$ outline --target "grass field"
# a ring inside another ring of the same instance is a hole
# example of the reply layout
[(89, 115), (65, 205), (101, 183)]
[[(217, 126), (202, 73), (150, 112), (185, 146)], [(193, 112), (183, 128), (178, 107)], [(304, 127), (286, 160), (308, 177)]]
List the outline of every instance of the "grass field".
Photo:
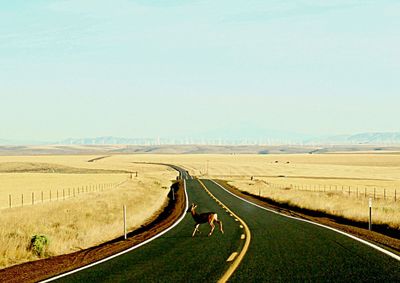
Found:
[[(176, 179), (176, 172), (169, 168), (161, 166), (135, 163), (133, 162), (161, 162), (174, 164), (184, 167), (193, 175), (207, 178), (224, 179), (239, 189), (271, 198), (278, 201), (314, 210), (319, 210), (351, 219), (366, 221), (368, 214), (368, 200), (376, 187), (376, 199), (373, 203), (373, 223), (385, 223), (394, 228), (400, 229), (400, 200), (394, 201), (394, 192), (400, 188), (400, 153), (362, 153), (352, 154), (335, 154), (239, 155), (219, 155), (215, 154), (195, 155), (118, 155), (102, 158), (98, 155), (54, 156), (30, 156), (0, 157), (0, 195), (1, 209), (0, 239), (2, 239), (0, 254), (0, 267), (37, 258), (32, 253), (26, 250), (30, 237), (36, 234), (46, 234), (52, 240), (47, 254), (52, 255), (65, 253), (97, 244), (121, 235), (121, 208), (124, 203), (128, 204), (129, 226), (133, 228), (139, 226), (163, 206), (169, 187), (172, 179)], [(53, 188), (66, 189), (78, 186), (125, 182), (116, 188), (90, 192), (58, 202), (46, 202), (31, 206), (7, 209), (9, 194), (31, 194), (34, 190), (36, 196), (42, 190)], [(129, 172), (138, 172), (138, 178), (129, 179)], [(382, 198), (384, 190), (386, 199)], [(364, 196), (365, 188), (368, 193)]]
[[(0, 201), (7, 204), (9, 193), (15, 197), (17, 207), (9, 209), (5, 204), (0, 211), (0, 268), (39, 258), (27, 249), (33, 235), (46, 235), (50, 240), (50, 244), (45, 256), (52, 256), (71, 252), (102, 243), (122, 235), (123, 231), (122, 214), (122, 206), (127, 205), (127, 221), (129, 230), (139, 227), (154, 216), (165, 205), (171, 182), (178, 175), (175, 171), (167, 167), (155, 165), (134, 164), (135, 158), (123, 156), (115, 156), (91, 162), (87, 161), (100, 156), (45, 156), (43, 157), (0, 157), (0, 172), (6, 172), (0, 174)], [(30, 204), (30, 196), (33, 191), (38, 197), (37, 204), (20, 207), (17, 197), (24, 193), (27, 197), (26, 203)], [(72, 194), (72, 188), (93, 188), (87, 192), (75, 195), (61, 201), (61, 190), (68, 191)], [(45, 199), (42, 204), (40, 191), (46, 192), (46, 198), (50, 189), (53, 189), (53, 200)], [(55, 188), (59, 188), (60, 200), (56, 201), (54, 192)], [(115, 184), (111, 187), (100, 186), (100, 184)], [(138, 172), (138, 176), (134, 173), (130, 176), (127, 172)]]
[(393, 152), (372, 153), (364, 152), (362, 153), (312, 154), (255, 155), (150, 155), (138, 156), (139, 159), (148, 160), (159, 160), (184, 166), (192, 175), (228, 180), (230, 184), (241, 190), (271, 198), (280, 202), (287, 203), (304, 208), (321, 211), (355, 220), (367, 221), (368, 213), (368, 197), (376, 198), (373, 202), (373, 223), (387, 224), (393, 228), (400, 229), (400, 154)]

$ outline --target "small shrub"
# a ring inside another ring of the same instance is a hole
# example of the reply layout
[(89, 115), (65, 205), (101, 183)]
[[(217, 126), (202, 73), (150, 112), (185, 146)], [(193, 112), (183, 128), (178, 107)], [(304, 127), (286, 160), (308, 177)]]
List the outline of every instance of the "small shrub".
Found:
[(38, 256), (44, 256), (46, 251), (46, 249), (50, 242), (46, 235), (33, 235), (31, 239), (30, 245), (29, 247), (32, 252)]

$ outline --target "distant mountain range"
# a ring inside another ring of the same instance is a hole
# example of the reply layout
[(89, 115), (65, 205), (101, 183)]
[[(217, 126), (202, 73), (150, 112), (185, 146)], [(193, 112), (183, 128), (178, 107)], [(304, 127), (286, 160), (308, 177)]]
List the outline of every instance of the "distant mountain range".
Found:
[(140, 144), (140, 145), (152, 142), (154, 142), (154, 139), (132, 138), (124, 138), (109, 136), (104, 136), (106, 137), (84, 138), (69, 138), (55, 143), (55, 144), (72, 145), (121, 145)]
[(351, 135), (345, 135), (333, 136), (317, 139), (312, 139), (305, 143), (310, 144), (342, 144), (349, 145), (353, 144), (355, 145), (359, 144), (382, 145), (380, 144), (387, 145), (400, 144), (400, 132), (391, 132), (381, 133), (377, 132), (375, 133), (362, 133)]
[(376, 145), (385, 144), (400, 144), (400, 132), (394, 132), (390, 133), (362, 133), (351, 135), (341, 135), (316, 138), (312, 137), (308, 138), (304, 136), (294, 138), (292, 134), (290, 137), (284, 135), (280, 136), (275, 135), (271, 138), (216, 138), (212, 139), (188, 138), (175, 139), (155, 138), (134, 138), (121, 138), (109, 136), (107, 137), (102, 137), (78, 139), (67, 139), (59, 142), (56, 144), (81, 145), (102, 145), (111, 144), (120, 145), (124, 144), (143, 145), (156, 145), (175, 144), (180, 145), (188, 144), (221, 145), (227, 144), (232, 145), (257, 144), (295, 144), (302, 145), (329, 144), (347, 145), (356, 144)]
[(239, 138), (235, 137), (223, 138), (169, 138), (124, 138), (109, 136), (89, 138), (69, 138), (64, 140), (51, 142), (32, 141), (28, 141), (0, 139), (0, 145), (47, 145), (51, 144), (56, 145), (140, 145), (144, 146), (165, 145), (186, 145), (190, 144), (209, 145), (272, 145), (277, 144), (300, 145), (389, 145), (400, 145), (400, 132), (377, 132), (375, 133), (362, 133), (351, 135), (342, 135), (319, 137), (308, 137), (304, 135), (287, 134), (281, 133), (280, 135), (275, 133), (271, 136), (265, 133), (264, 138)]

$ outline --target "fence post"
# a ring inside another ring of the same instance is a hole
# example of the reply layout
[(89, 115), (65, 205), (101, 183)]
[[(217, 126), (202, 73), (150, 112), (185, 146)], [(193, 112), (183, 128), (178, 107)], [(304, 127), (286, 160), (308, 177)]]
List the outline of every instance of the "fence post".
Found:
[(123, 205), (123, 213), (124, 229), (124, 237), (125, 241), (127, 239), (126, 224), (126, 205)]
[(32, 192), (32, 205), (34, 205), (34, 192)]
[(9, 208), (13, 207), (12, 206), (12, 203), (11, 194), (9, 194)]
[(397, 189), (395, 189), (394, 201), (396, 202), (396, 197)]
[(22, 193), (21, 196), (22, 208), (24, 205), (24, 196)]
[(364, 193), (364, 197), (366, 197), (366, 192), (367, 190), (365, 186)]
[(65, 200), (65, 189), (63, 187), (63, 200)]
[(41, 201), (43, 204), (44, 200), (43, 195), (43, 190), (41, 193)]
[(59, 193), (57, 188), (57, 202), (59, 199)]
[(369, 198), (369, 229), (371, 232), (372, 228), (372, 198)]
[(384, 187), (384, 200), (386, 200), (386, 189)]
[(348, 191), (349, 197), (351, 194), (351, 187), (349, 186)]
[(376, 188), (374, 186), (374, 200), (376, 197)]

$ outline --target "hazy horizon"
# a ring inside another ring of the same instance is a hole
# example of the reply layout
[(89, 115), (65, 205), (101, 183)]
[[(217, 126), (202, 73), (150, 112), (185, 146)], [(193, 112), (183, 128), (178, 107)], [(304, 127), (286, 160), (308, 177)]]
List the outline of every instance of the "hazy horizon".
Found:
[(400, 40), (400, 3), (396, 1), (320, 1), (312, 0), (290, 1), (132, 1), (41, 1), (13, 1), (2, 3), (0, 11), (0, 97), (2, 102), (0, 139), (15, 140), (54, 141), (70, 138), (109, 136), (132, 138), (149, 137), (199, 137), (223, 132), (248, 138), (255, 134), (282, 133), (309, 136), (324, 136), (370, 132), (400, 132), (399, 92)]

